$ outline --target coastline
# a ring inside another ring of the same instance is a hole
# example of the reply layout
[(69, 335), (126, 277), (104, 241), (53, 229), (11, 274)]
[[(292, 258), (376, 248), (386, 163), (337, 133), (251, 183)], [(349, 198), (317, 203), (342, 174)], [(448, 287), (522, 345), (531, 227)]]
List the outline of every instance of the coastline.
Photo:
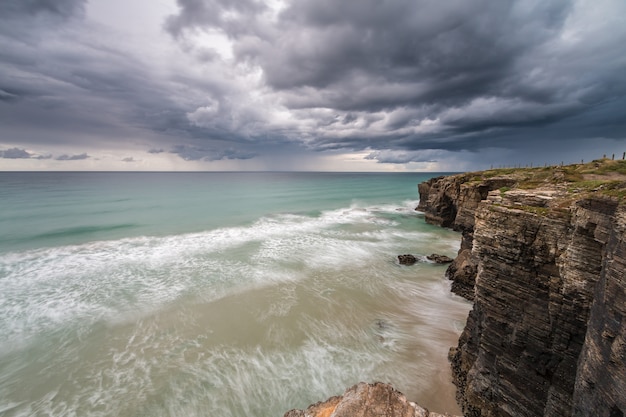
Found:
[[(497, 416), (521, 417), (557, 415), (619, 417), (626, 415), (626, 310), (626, 282), (623, 275), (626, 268), (626, 162), (603, 159), (587, 164), (529, 169), (494, 170), (434, 178), (419, 185), (420, 197), (419, 210), (424, 211), (426, 222), (462, 232), (461, 249), (446, 274), (452, 282), (452, 291), (474, 303), (457, 346), (449, 351), (459, 403), (466, 417)], [(384, 399), (373, 399), (364, 394), (357, 398), (360, 408), (349, 416), (421, 416), (430, 414), (419, 406), (407, 407), (406, 397), (395, 398), (390, 386)], [(343, 397), (333, 397), (325, 403), (316, 403), (305, 411), (289, 411), (285, 416), (342, 416), (334, 409)], [(355, 386), (344, 393), (354, 401), (353, 391), (368, 392)], [(388, 411), (373, 415), (381, 406)]]
[(626, 307), (626, 284), (622, 276), (626, 268), (626, 162), (603, 159), (586, 164), (528, 169), (494, 170), (436, 178), (420, 185), (420, 207), (426, 210), (426, 221), (463, 232), (463, 241), (458, 256), (447, 272), (456, 292), (475, 302), (457, 347), (451, 351), (452, 366), (458, 391), (458, 398), (466, 417), (494, 415), (520, 416), (585, 415), (622, 416), (626, 411), (626, 399), (618, 393), (626, 392), (626, 329), (623, 319)]

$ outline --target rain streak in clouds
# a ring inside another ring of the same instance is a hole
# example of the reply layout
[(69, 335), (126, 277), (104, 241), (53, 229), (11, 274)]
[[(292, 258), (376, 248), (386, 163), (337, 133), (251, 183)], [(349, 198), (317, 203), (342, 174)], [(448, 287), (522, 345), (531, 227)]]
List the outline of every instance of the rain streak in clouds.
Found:
[(560, 0), (550, 1), (454, 0), (443, 2), (426, 0), (292, 1), (217, 0), (135, 1), (130, 5), (120, 0), (4, 0), (0, 6), (0, 166), (63, 169), (74, 163), (102, 168), (173, 169), (419, 169), (446, 170), (484, 168), (490, 164), (559, 162), (564, 159), (589, 159), (626, 150), (626, 54), (626, 3), (621, 0)]

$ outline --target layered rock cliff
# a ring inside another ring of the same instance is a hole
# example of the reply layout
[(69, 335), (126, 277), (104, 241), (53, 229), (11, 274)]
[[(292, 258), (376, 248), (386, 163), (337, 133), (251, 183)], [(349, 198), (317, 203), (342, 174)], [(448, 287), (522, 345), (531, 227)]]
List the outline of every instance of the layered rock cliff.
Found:
[(626, 409), (626, 205), (626, 162), (602, 160), (590, 164), (551, 168), (498, 170), (436, 178), (419, 185), (420, 201), (418, 209), (424, 212), (428, 222), (464, 232), (458, 256), (447, 271), (455, 292), (475, 302), (457, 348), (451, 351), (452, 366), (460, 404), (466, 416), (624, 416)]

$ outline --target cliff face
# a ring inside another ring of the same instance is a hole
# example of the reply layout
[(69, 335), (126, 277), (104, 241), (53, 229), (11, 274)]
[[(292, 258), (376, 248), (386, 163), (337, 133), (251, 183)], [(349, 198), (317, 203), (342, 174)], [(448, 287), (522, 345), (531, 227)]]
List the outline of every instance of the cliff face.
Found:
[(419, 186), (421, 197), (418, 209), (425, 212), (427, 221), (464, 232), (459, 255), (448, 271), (454, 291), (475, 301), (457, 348), (451, 350), (451, 360), (460, 403), (466, 416), (623, 416), (626, 411), (626, 263), (626, 211), (623, 204), (626, 176), (610, 170), (610, 181), (598, 180), (598, 166), (478, 173), (436, 178)]
[(490, 191), (513, 185), (516, 181), (509, 177), (498, 176), (481, 180), (476, 182), (473, 174), (462, 174), (450, 177), (437, 177), (418, 185), (420, 200), (417, 210), (424, 211), (427, 222), (444, 227), (449, 227), (462, 232), (461, 248), (456, 258), (447, 270), (447, 275), (452, 281), (452, 291), (457, 294), (469, 300), (473, 300), (474, 292), (474, 280), (477, 272), (478, 260), (472, 253), (475, 212), (480, 204), (488, 195)]
[(574, 394), (573, 416), (581, 417), (593, 415), (607, 417), (623, 417), (626, 412), (626, 264), (626, 209), (620, 205), (614, 226), (609, 235), (602, 273), (597, 284), (586, 338), (580, 358)]

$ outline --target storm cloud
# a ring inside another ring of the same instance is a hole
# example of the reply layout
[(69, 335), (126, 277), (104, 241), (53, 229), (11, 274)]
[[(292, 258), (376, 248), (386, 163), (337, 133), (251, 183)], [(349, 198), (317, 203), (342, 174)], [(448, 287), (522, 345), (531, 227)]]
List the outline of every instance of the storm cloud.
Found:
[[(455, 0), (444, 2), (429, 0), (352, 1), (300, 0), (268, 2), (252, 0), (178, 0), (157, 14), (148, 2), (137, 2), (126, 24), (111, 13), (116, 5), (99, 1), (4, 1), (0, 7), (0, 117), (8, 137), (0, 137), (0, 146), (6, 149), (79, 149), (86, 144), (93, 150), (124, 148), (127, 160), (130, 147), (153, 158), (177, 155), (182, 163), (261, 160), (280, 147), (318, 154), (360, 154), (364, 160), (390, 164), (434, 164), (463, 157), (477, 168), (495, 161), (480, 160), (476, 154), (519, 163), (561, 160), (564, 147), (576, 158), (594, 152), (609, 153), (626, 148), (626, 58), (622, 52), (626, 37), (626, 3), (620, 0), (561, 0), (549, 1)], [(152, 22), (140, 36), (129, 36), (133, 18)]]

